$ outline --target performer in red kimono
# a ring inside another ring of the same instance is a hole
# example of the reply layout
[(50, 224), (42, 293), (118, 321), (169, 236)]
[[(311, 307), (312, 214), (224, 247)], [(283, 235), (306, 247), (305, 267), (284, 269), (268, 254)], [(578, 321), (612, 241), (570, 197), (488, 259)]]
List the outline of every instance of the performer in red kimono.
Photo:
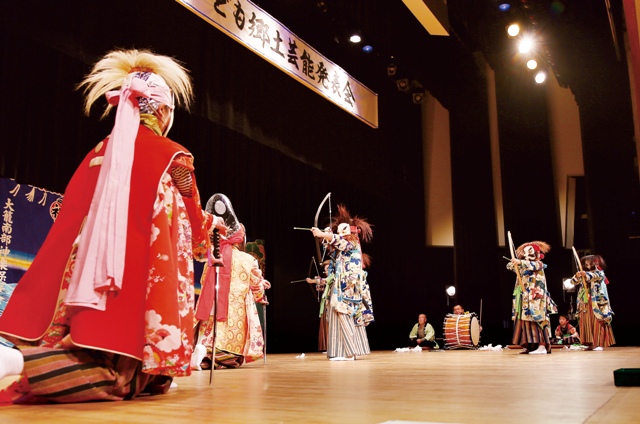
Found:
[(223, 221), (202, 211), (194, 174), (193, 156), (182, 146), (165, 137), (172, 125), (175, 103), (188, 107), (192, 97), (191, 82), (186, 70), (172, 58), (138, 50), (117, 50), (109, 53), (97, 63), (79, 87), (84, 89), (86, 114), (95, 101), (105, 95), (109, 103), (103, 117), (116, 105), (116, 116), (112, 132), (89, 153), (76, 171), (67, 188), (59, 216), (30, 268), (18, 284), (0, 320), (0, 334), (15, 344), (17, 349), (0, 348), (0, 378), (13, 374), (22, 376), (0, 396), (0, 402), (68, 402), (129, 399), (140, 393), (163, 393), (168, 390), (172, 377), (189, 375), (193, 341), (192, 329), (194, 296), (192, 259), (205, 260), (210, 247), (209, 235), (214, 227), (225, 228)]

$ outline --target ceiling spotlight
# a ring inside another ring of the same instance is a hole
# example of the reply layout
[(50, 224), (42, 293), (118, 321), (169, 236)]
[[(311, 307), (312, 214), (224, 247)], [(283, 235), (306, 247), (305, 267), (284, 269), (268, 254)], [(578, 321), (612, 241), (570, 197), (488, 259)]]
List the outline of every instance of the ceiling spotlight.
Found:
[(509, 25), (507, 29), (507, 32), (509, 36), (514, 37), (518, 35), (520, 31), (520, 28), (518, 24), (514, 23), (514, 24)]
[(545, 82), (547, 76), (545, 72), (541, 71), (537, 73), (535, 77), (535, 82), (539, 84), (541, 84), (544, 82)]
[(369, 52), (373, 51), (373, 47), (370, 45), (366, 45), (362, 47), (362, 51), (366, 53), (371, 53)]
[(320, 0), (316, 2), (316, 6), (323, 12), (327, 12), (327, 5), (325, 1), (324, 0)]
[(449, 297), (451, 297), (455, 296), (456, 292), (456, 290), (455, 286), (451, 285), (446, 288), (446, 292)]
[(422, 104), (424, 99), (424, 92), (413, 92), (412, 95), (412, 100), (413, 104)]
[(390, 63), (387, 67), (387, 72), (388, 76), (395, 76), (397, 72), (397, 67), (394, 63)]
[(352, 43), (359, 43), (361, 42), (361, 38), (360, 35), (356, 34), (352, 35), (351, 35), (349, 39)]
[(526, 65), (528, 69), (533, 70), (537, 68), (537, 61), (533, 59), (529, 59), (531, 60), (527, 61)]
[(409, 80), (405, 78), (403, 79), (401, 79), (397, 80), (396, 84), (399, 91), (403, 91), (404, 92), (409, 91)]
[(498, 7), (499, 10), (503, 12), (510, 10), (511, 6), (509, 3), (501, 3)]
[(530, 39), (524, 39), (518, 44), (518, 49), (520, 53), (527, 53), (532, 50), (533, 46), (533, 41)]

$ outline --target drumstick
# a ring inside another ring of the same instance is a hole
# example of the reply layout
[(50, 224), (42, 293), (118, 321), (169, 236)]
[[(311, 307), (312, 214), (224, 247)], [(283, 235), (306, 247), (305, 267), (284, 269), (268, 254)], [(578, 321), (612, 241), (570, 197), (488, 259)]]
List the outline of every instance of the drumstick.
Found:
[(481, 323), (482, 319), (482, 298), (480, 301), (480, 310), (479, 323)]

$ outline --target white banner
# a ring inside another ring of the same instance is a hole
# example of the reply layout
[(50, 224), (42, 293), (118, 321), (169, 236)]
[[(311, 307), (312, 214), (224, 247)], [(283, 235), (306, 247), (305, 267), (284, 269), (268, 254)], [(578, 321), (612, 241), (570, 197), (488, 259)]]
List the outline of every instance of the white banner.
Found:
[(378, 113), (377, 94), (353, 78), (337, 65), (327, 59), (268, 14), (248, 0), (177, 0), (177, 1), (226, 34), (264, 58), (291, 76), (372, 127), (378, 128)]

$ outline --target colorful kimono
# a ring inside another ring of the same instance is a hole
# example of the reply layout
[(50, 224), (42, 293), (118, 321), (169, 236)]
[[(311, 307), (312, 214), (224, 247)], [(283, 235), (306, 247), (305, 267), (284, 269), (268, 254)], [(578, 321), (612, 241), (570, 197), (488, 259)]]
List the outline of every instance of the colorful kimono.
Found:
[[(152, 375), (181, 376), (190, 375), (190, 357), (193, 350), (193, 258), (204, 261), (209, 244), (209, 231), (214, 218), (202, 211), (193, 173), (193, 156), (181, 146), (141, 125), (136, 139), (131, 178), (123, 285), (117, 296), (109, 296), (105, 311), (63, 304), (74, 267), (79, 236), (91, 204), (108, 138), (101, 142), (85, 158), (68, 185), (60, 213), (33, 263), (16, 288), (0, 320), (0, 333), (15, 343), (25, 356), (24, 376), (29, 377), (30, 393), (44, 399), (61, 402), (107, 399), (113, 400), (133, 397), (150, 383)], [(79, 368), (99, 367), (100, 377), (88, 374), (81, 379), (62, 374), (52, 380), (44, 378), (51, 367), (75, 362)], [(191, 176), (191, 184), (185, 185), (171, 176), (176, 172)], [(44, 365), (37, 359), (48, 354), (54, 359)], [(61, 396), (60, 387), (65, 387), (65, 394), (75, 390), (75, 396)], [(27, 386), (24, 380), (20, 385), (23, 395)], [(118, 380), (124, 388), (121, 392), (116, 388)], [(91, 391), (79, 389), (92, 385)]]
[(611, 325), (612, 319), (614, 314), (610, 306), (604, 271), (600, 270), (586, 272), (585, 280), (586, 288), (581, 278), (573, 277), (571, 281), (575, 285), (580, 285), (577, 298), (577, 310), (578, 314), (579, 330), (582, 335), (582, 343), (586, 345), (590, 345), (602, 347), (607, 347), (616, 344)]
[(516, 270), (510, 261), (507, 265), (507, 269), (518, 273), (521, 277), (516, 281), (512, 301), (512, 318), (514, 326), (513, 344), (517, 344), (530, 347), (536, 346), (543, 342), (550, 351), (550, 342), (549, 315), (557, 312), (557, 306), (550, 297), (546, 287), (546, 279), (544, 271), (546, 265), (540, 261), (519, 260)]
[(345, 358), (370, 353), (365, 327), (374, 320), (370, 290), (366, 279), (367, 273), (363, 270), (361, 246), (356, 235), (341, 236), (333, 233), (333, 239), (329, 244), (332, 249), (326, 288), (323, 295), (322, 308), (328, 298), (328, 323), (327, 354), (328, 358), (341, 357)]
[[(263, 356), (264, 340), (256, 303), (266, 303), (264, 280), (256, 259), (251, 255), (234, 248), (232, 254), (228, 306), (226, 317), (217, 321), (215, 366), (220, 367), (235, 368), (239, 367), (245, 362), (253, 362)], [(213, 338), (213, 315), (208, 320), (200, 322), (198, 333), (198, 344), (203, 344), (207, 349), (207, 356), (211, 361), (212, 353), (211, 349)], [(211, 271), (209, 267), (205, 266), (202, 279), (203, 285), (207, 282), (207, 273)]]

